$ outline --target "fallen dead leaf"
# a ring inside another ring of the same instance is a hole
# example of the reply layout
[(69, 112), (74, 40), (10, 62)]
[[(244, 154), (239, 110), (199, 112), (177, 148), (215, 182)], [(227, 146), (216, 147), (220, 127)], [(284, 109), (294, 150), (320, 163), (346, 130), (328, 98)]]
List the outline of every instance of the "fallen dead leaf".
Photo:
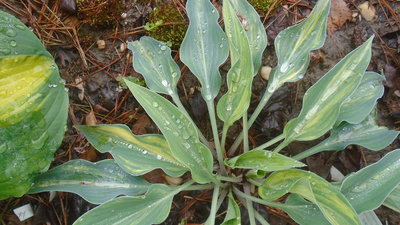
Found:
[(146, 134), (147, 132), (146, 127), (150, 125), (151, 123), (150, 119), (148, 118), (146, 114), (143, 114), (139, 115), (135, 123), (132, 127), (132, 132), (139, 135)]
[(90, 126), (97, 125), (97, 120), (95, 114), (93, 110), (92, 110), (86, 115), (85, 120), (86, 125), (92, 125)]
[(345, 1), (343, 0), (332, 0), (331, 5), (331, 11), (329, 16), (327, 28), (329, 36), (330, 35), (331, 35), (337, 30), (341, 28), (347, 21), (351, 21), (353, 17), (352, 16), (352, 12), (348, 7)]

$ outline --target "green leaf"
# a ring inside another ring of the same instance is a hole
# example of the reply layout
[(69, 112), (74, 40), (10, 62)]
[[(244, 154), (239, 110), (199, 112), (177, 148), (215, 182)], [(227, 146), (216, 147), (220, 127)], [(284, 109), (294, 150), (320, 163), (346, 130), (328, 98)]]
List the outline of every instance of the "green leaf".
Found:
[(361, 224), (356, 212), (345, 197), (333, 186), (322, 178), (310, 172), (296, 169), (274, 172), (266, 179), (264, 183), (259, 189), (259, 195), (266, 200), (274, 200), (290, 192), (299, 195), (313, 203), (315, 203), (323, 213), (325, 217), (330, 223), (335, 225), (352, 224), (352, 225)]
[(382, 82), (385, 78), (379, 74), (374, 72), (366, 72), (360, 84), (354, 93), (347, 99), (346, 99), (341, 107), (338, 119), (337, 121), (345, 121), (352, 124), (356, 124), (361, 123), (376, 106), (377, 99), (383, 96), (384, 91), (384, 87)]
[(331, 130), (331, 135), (326, 139), (322, 142), (317, 145), (294, 157), (296, 159), (301, 159), (313, 154), (315, 154), (323, 151), (342, 150), (348, 146), (353, 144), (362, 146), (368, 149), (373, 150), (380, 150), (384, 148), (390, 144), (399, 135), (399, 131), (390, 130), (385, 127), (377, 125), (375, 119), (375, 112), (373, 112), (363, 121), (359, 124), (350, 124), (346, 122), (342, 122), (339, 126), (335, 127)]
[(101, 225), (145, 225), (158, 224), (164, 221), (167, 217), (169, 213), (174, 195), (188, 185), (184, 185), (177, 187), (171, 187), (161, 184), (154, 184), (144, 196), (130, 197), (131, 196), (120, 197), (104, 203), (81, 216), (78, 220), (74, 222), (74, 225), (94, 225), (92, 224)]
[(35, 178), (34, 183), (29, 192), (31, 194), (48, 191), (60, 191), (76, 193), (89, 202), (95, 204), (99, 204), (112, 199), (120, 195), (126, 195), (133, 196), (142, 194), (146, 192), (150, 185), (146, 180), (140, 177), (135, 177), (130, 175), (125, 172), (112, 160), (104, 160), (96, 163), (92, 163), (88, 161), (78, 159), (78, 160), (69, 161), (42, 174)]
[(178, 108), (161, 96), (147, 89), (133, 83), (125, 79), (127, 85), (137, 100), (147, 113), (157, 125), (163, 134), (168, 143), (174, 158), (181, 162), (185, 167), (189, 168), (194, 180), (199, 183), (208, 183), (214, 179), (212, 172), (213, 168), (213, 160), (212, 155), (209, 149), (199, 141), (199, 135), (195, 125), (186, 114), (182, 113)]
[(220, 225), (240, 225), (241, 223), (241, 216), (240, 209), (233, 196), (231, 192), (228, 195), (228, 207), (226, 215), (224, 220), (222, 224)]
[[(268, 43), (267, 36), (264, 26), (261, 21), (259, 15), (253, 7), (247, 0), (230, 0), (235, 11), (241, 21), (242, 25), (243, 26), (248, 39), (250, 48), (253, 62), (254, 75), (256, 75), (261, 65), (262, 56), (265, 49)], [(235, 56), (231, 56), (233, 62), (238, 61), (232, 58)], [(229, 48), (234, 48), (231, 44)]]
[(46, 50), (37, 37), (22, 23), (13, 16), (0, 11), (0, 122), (0, 200), (13, 196), (19, 197), (28, 191), (32, 183), (34, 176), (47, 170), (52, 160), (55, 152), (60, 145), (64, 135), (66, 125), (68, 105), (68, 97), (63, 83), (60, 78), (58, 69), (52, 57)]
[[(318, 225), (330, 225), (330, 224), (323, 215), (320, 209), (314, 204), (305, 200), (300, 196), (296, 194), (291, 194), (287, 199), (284, 209), (293, 220), (302, 225), (315, 225), (317, 221)], [(361, 224), (366, 225), (382, 225), (379, 219), (373, 211), (368, 211), (358, 215), (361, 221)]]
[(389, 208), (397, 212), (400, 212), (400, 185), (398, 185), (389, 195), (385, 200), (383, 204), (384, 205)]
[(290, 194), (286, 200), (284, 209), (287, 214), (297, 223), (303, 225), (315, 225), (316, 223), (319, 225), (331, 225), (328, 221), (324, 216), (318, 206), (306, 200), (297, 194)]
[(309, 17), (304, 21), (298, 24), (288, 28), (281, 32), (275, 39), (275, 47), (278, 59), (278, 65), (272, 71), (267, 91), (272, 93), (285, 83), (288, 82), (295, 82), (303, 77), (307, 69), (310, 60), (309, 53), (313, 50), (319, 49), (324, 44), (326, 37), (326, 31), (328, 15), (330, 7), (330, 0), (319, 0)]
[(353, 206), (355, 210), (359, 213), (375, 209), (379, 207), (390, 193), (397, 187), (400, 182), (400, 149), (391, 152), (386, 155), (379, 161), (364, 168), (357, 172), (346, 177), (341, 186), (340, 190), (347, 198)]
[(295, 167), (302, 167), (306, 165), (299, 161), (290, 158), (280, 154), (269, 151), (263, 150), (252, 150), (252, 151), (242, 154), (231, 159), (225, 160), (225, 164), (233, 168), (238, 168), (259, 170), (268, 171), (275, 171), (289, 169)]
[(202, 86), (202, 95), (206, 101), (212, 101), (218, 94), (221, 84), (221, 77), (219, 72), (219, 68), (226, 60), (228, 56), (228, 44), (226, 40), (226, 36), (218, 22), (219, 15), (217, 10), (209, 0), (188, 0), (186, 7), (187, 14), (190, 22), (188, 29), (180, 49), (180, 58), (183, 63), (186, 64), (193, 74), (199, 79)]
[(264, 178), (267, 174), (267, 172), (263, 170), (250, 170), (246, 173), (246, 177), (256, 179), (260, 179)]
[(243, 116), (249, 107), (251, 95), (251, 86), (253, 78), (253, 66), (249, 44), (246, 34), (230, 2), (226, 0), (223, 5), (223, 13), (225, 24), (225, 28), (228, 35), (228, 39), (231, 52), (231, 60), (232, 66), (227, 75), (228, 92), (219, 100), (217, 107), (217, 113), (219, 118), (226, 123), (228, 127)]
[(112, 154), (117, 164), (125, 171), (135, 176), (143, 175), (155, 169), (160, 168), (169, 175), (176, 177), (180, 176), (188, 170), (185, 166), (174, 158), (167, 142), (162, 135), (145, 135), (139, 136), (132, 134), (131, 130), (125, 125), (117, 125), (80, 126), (76, 126), (86, 137), (91, 144), (98, 150), (103, 153), (108, 152)]
[(324, 76), (307, 91), (304, 96), (302, 108), (298, 117), (288, 122), (284, 129), (285, 142), (288, 143), (294, 140), (305, 141), (316, 139), (321, 136), (333, 127), (339, 115), (341, 105), (355, 90), (358, 86), (370, 61), (371, 55), (371, 47), (373, 36), (370, 39), (349, 54), (336, 65)]
[(133, 53), (133, 66), (136, 71), (142, 74), (146, 81), (147, 86), (152, 90), (159, 93), (172, 95), (177, 94), (177, 90), (176, 86), (181, 74), (180, 69), (171, 56), (171, 49), (163, 43), (156, 40), (150, 37), (142, 37), (139, 41), (129, 42), (128, 47)]

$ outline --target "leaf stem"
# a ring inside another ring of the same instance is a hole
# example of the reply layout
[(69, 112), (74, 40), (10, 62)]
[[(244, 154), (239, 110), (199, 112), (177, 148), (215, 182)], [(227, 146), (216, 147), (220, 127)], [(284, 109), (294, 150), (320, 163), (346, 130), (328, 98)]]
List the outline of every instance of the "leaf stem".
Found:
[(218, 129), (216, 121), (215, 108), (213, 101), (212, 99), (211, 101), (207, 101), (207, 105), (213, 133), (213, 136), (215, 144), (217, 156), (218, 164), (219, 162), (220, 169), (223, 175), (225, 175), (227, 174), (223, 160), (224, 160), (224, 155), (225, 155), (221, 147), (220, 139), (219, 138)]
[(259, 214), (256, 210), (254, 213), (255, 213), (255, 217), (259, 222), (260, 223), (263, 225), (270, 225), (260, 214), (260, 212)]
[(191, 121), (195, 125), (199, 135), (200, 141), (204, 144), (210, 149), (212, 149), (212, 148), (209, 143), (200, 130), (194, 122), (183, 105), (179, 97), (175, 92), (174, 94), (170, 95), (172, 98), (172, 99), (177, 106), (180, 110), (182, 112), (187, 115), (187, 116)]
[(184, 191), (190, 191), (201, 190), (205, 190), (210, 189), (214, 187), (214, 184), (205, 184), (201, 185), (191, 185), (184, 189)]
[(262, 183), (259, 182), (253, 179), (249, 178), (248, 177), (247, 181), (256, 186), (262, 186)]
[[(254, 209), (253, 206), (252, 201), (246, 198), (245, 197), (246, 207), (248, 212), (250, 223), (250, 225), (256, 225), (255, 217), (254, 213)], [(248, 183), (247, 183), (245, 184), (244, 185), (244, 190), (247, 195), (250, 195), (250, 188)]]
[(222, 132), (221, 147), (223, 149), (225, 149), (226, 142), (227, 132), (229, 127), (224, 123), (223, 129)]
[(218, 198), (220, 187), (217, 185), (214, 186), (214, 187), (212, 200), (210, 214), (209, 219), (208, 217), (207, 221), (210, 222), (205, 224), (213, 225), (215, 224), (215, 220), (217, 211), (218, 210), (217, 208)]
[(292, 157), (292, 158), (297, 160), (301, 160), (317, 153), (318, 153), (325, 149), (323, 148), (326, 146), (319, 144), (315, 146)]
[(248, 194), (242, 192), (235, 187), (233, 187), (233, 189), (234, 193), (241, 197), (257, 203), (265, 205), (272, 207), (273, 207), (284, 210), (287, 208), (284, 204), (274, 202), (261, 199), (254, 197)]
[(284, 134), (282, 134), (278, 136), (263, 144), (255, 148), (256, 149), (264, 149), (280, 141), (285, 138)]
[(227, 181), (229, 182), (238, 183), (242, 181), (242, 177), (229, 177), (218, 175), (217, 174), (217, 179), (218, 179), (222, 181)]
[(248, 134), (248, 133), (247, 112), (245, 112), (243, 116), (243, 152), (245, 153), (249, 151)]
[[(252, 126), (254, 122), (265, 106), (272, 95), (272, 93), (271, 93), (266, 90), (263, 96), (258, 105), (251, 116), (247, 123), (248, 123), (248, 125), (247, 129), (248, 129)], [(233, 155), (243, 139), (243, 133), (244, 135), (243, 130), (238, 136), (235, 141), (231, 147), (228, 152), (228, 155)]]
[(277, 153), (279, 152), (284, 148), (290, 143), (290, 142), (286, 140), (284, 141), (277, 146), (274, 150), (273, 152)]

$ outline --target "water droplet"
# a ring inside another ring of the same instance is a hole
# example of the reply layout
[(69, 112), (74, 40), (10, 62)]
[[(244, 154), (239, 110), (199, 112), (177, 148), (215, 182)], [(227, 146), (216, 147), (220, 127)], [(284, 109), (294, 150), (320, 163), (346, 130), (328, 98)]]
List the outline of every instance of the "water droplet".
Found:
[(7, 149), (7, 145), (8, 144), (4, 143), (0, 145), (0, 154), (4, 153)]
[(205, 98), (206, 98), (207, 101), (211, 101), (212, 99), (212, 95), (210, 94), (206, 94)]
[(168, 93), (169, 95), (173, 95), (174, 91), (173, 93), (172, 89), (168, 89)]
[(17, 33), (16, 32), (14, 29), (10, 28), (5, 28), (2, 33), (4, 33), (6, 36), (11, 37), (15, 37)]
[(25, 30), (26, 28), (24, 25), (18, 24), (13, 25), (18, 29), (21, 30)]
[(152, 103), (153, 107), (158, 107), (158, 103), (156, 102), (154, 102)]
[(230, 104), (228, 104), (226, 109), (227, 111), (231, 111), (232, 109), (232, 105)]
[(183, 139), (185, 139), (185, 140), (189, 139), (190, 135), (189, 136), (188, 132), (184, 132), (182, 135)]
[(172, 75), (172, 77), (175, 77), (173, 78), (177, 77), (177, 72), (173, 72)]
[(290, 63), (286, 62), (285, 63), (284, 62), (280, 68), (280, 72), (284, 73), (285, 72), (289, 69), (289, 64)]
[(10, 46), (15, 47), (17, 46), (17, 42), (13, 40), (12, 39), (9, 43)]
[(183, 144), (186, 149), (189, 149), (191, 146), (189, 143), (185, 142)]
[(214, 13), (217, 11), (214, 9), (213, 8), (211, 12)]
[(134, 148), (133, 147), (133, 145), (132, 144), (128, 144), (127, 148), (128, 147), (130, 149)]
[(161, 82), (164, 87), (168, 87), (169, 86), (169, 82), (166, 80), (162, 80), (162, 82)]
[(143, 155), (144, 153), (144, 155), (148, 153), (147, 149), (146, 151), (145, 149), (142, 153)]
[(55, 88), (59, 85), (52, 83), (51, 83), (47, 86), (50, 88)]
[(9, 55), (11, 52), (11, 50), (6, 48), (0, 48), (0, 54), (5, 55)]
[(158, 155), (156, 156), (158, 160), (161, 160), (162, 158), (162, 156), (160, 155)]
[(164, 51), (168, 48), (164, 45), (163, 45), (159, 48), (163, 51)]
[(258, 41), (261, 37), (259, 33), (256, 37), (256, 38)]
[(225, 47), (224, 46), (222, 43), (218, 46), (221, 48)]

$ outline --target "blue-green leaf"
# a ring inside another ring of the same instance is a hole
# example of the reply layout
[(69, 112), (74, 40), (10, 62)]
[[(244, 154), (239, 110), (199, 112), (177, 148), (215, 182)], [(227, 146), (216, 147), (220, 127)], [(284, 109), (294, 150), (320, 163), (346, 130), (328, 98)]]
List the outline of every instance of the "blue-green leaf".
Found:
[(35, 178), (34, 183), (29, 192), (30, 194), (48, 191), (62, 191), (75, 193), (81, 196), (86, 200), (94, 204), (99, 204), (112, 199), (120, 195), (126, 195), (133, 196), (142, 194), (146, 192), (150, 186), (150, 183), (140, 177), (135, 177), (130, 175), (125, 172), (112, 160), (105, 160), (95, 163), (83, 160), (72, 160), (48, 171)]
[(217, 95), (220, 89), (221, 83), (221, 77), (219, 71), (219, 66), (226, 61), (228, 54), (228, 45), (225, 34), (219, 25), (218, 22), (219, 15), (217, 9), (213, 6), (209, 0), (188, 0), (186, 7), (187, 14), (190, 22), (186, 35), (181, 45), (180, 54), (180, 58), (183, 63), (186, 64), (193, 74), (199, 79), (202, 86), (202, 95), (207, 102), (212, 101)]
[(389, 195), (384, 202), (383, 205), (390, 208), (395, 211), (400, 213), (400, 185), (398, 185)]
[(267, 171), (275, 171), (289, 169), (295, 167), (302, 167), (306, 165), (298, 161), (285, 156), (280, 154), (269, 151), (263, 150), (252, 150), (252, 151), (244, 153), (231, 159), (226, 159), (225, 164), (233, 168), (238, 168), (258, 170)]
[(330, 7), (330, 0), (319, 0), (309, 17), (304, 21), (298, 24), (288, 28), (281, 32), (275, 39), (275, 47), (278, 59), (278, 65), (271, 73), (267, 91), (271, 93), (276, 90), (286, 82), (295, 82), (303, 77), (309, 64), (310, 59), (308, 54), (313, 50), (315, 50), (323, 46), (326, 38), (326, 31), (328, 15)]
[(397, 187), (400, 182), (400, 149), (391, 152), (386, 155), (379, 161), (362, 169), (359, 171), (346, 177), (342, 183), (340, 190), (343, 193), (353, 206), (355, 210), (359, 213), (375, 209), (379, 207), (390, 193)]
[(62, 142), (66, 126), (68, 110), (68, 95), (63, 82), (60, 77), (59, 71), (53, 58), (40, 41), (25, 25), (13, 16), (4, 12), (0, 11), (0, 200), (13, 196), (19, 197), (26, 193), (32, 184), (33, 178), (39, 173), (45, 172), (49, 167), (55, 152)]
[(130, 197), (131, 196), (120, 197), (104, 203), (81, 216), (78, 220), (74, 222), (74, 225), (131, 225), (145, 225), (158, 224), (164, 221), (167, 217), (170, 211), (171, 205), (174, 195), (187, 186), (186, 184), (178, 187), (171, 187), (161, 184), (153, 184), (144, 196)]
[(251, 95), (251, 86), (253, 78), (253, 66), (249, 44), (248, 40), (243, 27), (240, 22), (230, 2), (226, 0), (223, 5), (223, 13), (225, 24), (225, 28), (228, 35), (228, 38), (230, 49), (231, 60), (232, 66), (228, 73), (227, 77), (228, 91), (219, 101), (217, 107), (217, 112), (218, 116), (226, 125), (228, 127), (243, 116), (249, 107)]
[(236, 202), (231, 192), (228, 195), (228, 207), (226, 215), (222, 224), (220, 225), (240, 225), (241, 223), (241, 215), (239, 206)]
[(330, 136), (322, 142), (308, 150), (293, 157), (296, 159), (301, 159), (314, 154), (324, 151), (341, 150), (345, 149), (348, 145), (354, 144), (359, 145), (371, 150), (380, 150), (392, 143), (395, 138), (399, 135), (400, 131), (390, 130), (385, 127), (377, 125), (375, 119), (375, 112), (372, 112), (366, 119), (359, 124), (350, 124), (346, 122), (341, 123), (340, 125), (332, 129)]
[(298, 117), (288, 122), (284, 129), (285, 141), (287, 143), (296, 140), (306, 141), (315, 139), (323, 135), (333, 127), (339, 115), (341, 104), (351, 95), (352, 95), (362, 79), (371, 57), (371, 47), (373, 36), (370, 39), (349, 54), (336, 65), (331, 70), (309, 89), (305, 94), (301, 111)]
[(274, 200), (290, 192), (291, 193), (297, 194), (317, 205), (322, 212), (324, 216), (331, 224), (338, 225), (349, 224), (356, 225), (356, 224), (360, 225), (361, 223), (356, 212), (344, 195), (337, 190), (334, 186), (322, 178), (310, 172), (296, 169), (291, 169), (289, 170), (274, 172), (266, 179), (262, 186), (259, 187), (259, 194), (263, 199), (270, 200)]
[(174, 158), (167, 142), (162, 135), (143, 135), (139, 136), (132, 134), (131, 130), (125, 125), (120, 125), (117, 124), (113, 125), (83, 126), (76, 126), (86, 137), (91, 144), (98, 150), (103, 153), (108, 152), (112, 154), (117, 164), (125, 171), (135, 176), (142, 175), (155, 169), (160, 168), (170, 176), (180, 176), (188, 170), (185, 166)]
[(170, 102), (164, 98), (152, 91), (135, 84), (125, 79), (127, 85), (137, 100), (147, 113), (157, 125), (163, 134), (168, 143), (172, 153), (173, 157), (190, 170), (194, 180), (199, 183), (207, 183), (215, 179), (212, 173), (213, 167), (213, 160), (211, 152), (206, 146), (199, 141), (199, 135), (195, 125), (186, 114), (182, 112)]
[(345, 121), (352, 124), (356, 124), (361, 123), (376, 106), (377, 99), (383, 96), (384, 91), (384, 87), (382, 82), (385, 78), (379, 74), (374, 72), (366, 72), (360, 84), (354, 93), (347, 99), (346, 99), (341, 107), (337, 122)]
[[(261, 65), (263, 53), (268, 43), (267, 36), (264, 26), (261, 21), (259, 15), (253, 7), (247, 0), (230, 0), (235, 11), (241, 21), (243, 27), (248, 39), (252, 57), (254, 71), (254, 75), (256, 75)], [(231, 56), (233, 62), (238, 61), (232, 58), (235, 56)], [(235, 46), (230, 45), (230, 48), (233, 48)]]
[(181, 74), (180, 69), (171, 56), (171, 49), (163, 43), (156, 40), (150, 37), (142, 37), (139, 41), (129, 42), (128, 47), (133, 53), (133, 66), (136, 71), (142, 74), (145, 80), (148, 87), (155, 92), (172, 95), (177, 94), (177, 90), (176, 86)]

